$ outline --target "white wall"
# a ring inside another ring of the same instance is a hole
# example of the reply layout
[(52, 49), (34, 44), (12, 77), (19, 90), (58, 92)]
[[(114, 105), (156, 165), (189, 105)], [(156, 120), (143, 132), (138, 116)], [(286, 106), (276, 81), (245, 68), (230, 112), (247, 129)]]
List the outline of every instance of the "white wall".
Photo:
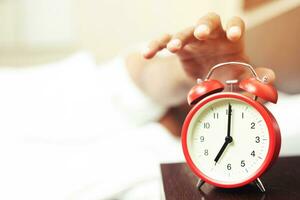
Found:
[(74, 31), (74, 27), (71, 3), (72, 0), (2, 0), (0, 3), (0, 46), (11, 47), (22, 47), (35, 48), (59, 46), (66, 46), (72, 44), (76, 39), (76, 32)]
[[(97, 57), (100, 62), (107, 59), (124, 49), (135, 44), (149, 40), (163, 33), (172, 33), (195, 23), (197, 19), (209, 11), (215, 11), (226, 17), (235, 13), (237, 14), (240, 0), (216, 0), (212, 1), (202, 0), (190, 0), (186, 1), (180, 0), (0, 0), (0, 53), (0, 61), (7, 59), (6, 55), (1, 57), (9, 49), (9, 56), (14, 60), (14, 54), (22, 54), (32, 52), (31, 54), (36, 54), (43, 51), (43, 56), (56, 52), (55, 56), (61, 52), (66, 53), (61, 49), (82, 48), (92, 51)], [(21, 58), (18, 62), (22, 62)]]
[(16, 4), (15, 3), (13, 0), (11, 1), (2, 1), (4, 0), (0, 1), (0, 46), (9, 46), (15, 44), (16, 40), (17, 28), (17, 13), (15, 9)]
[(237, 0), (229, 0), (225, 1), (219, 0), (210, 1), (204, 0), (190, 0), (186, 1), (180, 0), (75, 0), (73, 4), (81, 47), (88, 49), (96, 53), (100, 60), (109, 58), (114, 55), (119, 51), (131, 45), (148, 40), (166, 32), (171, 33), (185, 27), (195, 24), (197, 19), (209, 11), (215, 11), (221, 14), (227, 18), (229, 15), (233, 15), (238, 13), (236, 7), (239, 6)]
[[(195, 23), (199, 17), (210, 11), (214, 11), (220, 14), (225, 22), (230, 16), (238, 15), (242, 15), (249, 25), (255, 26), (265, 19), (269, 19), (273, 17), (274, 13), (278, 13), (283, 10), (283, 7), (294, 6), (293, 4), (299, 4), (300, 0), (286, 0), (275, 1), (271, 6), (267, 5), (260, 9), (245, 14), (242, 10), (242, 4), (243, 0), (215, 0), (213, 1), (203, 0), (93, 0), (0, 0), (0, 65), (3, 59), (8, 57), (4, 52), (10, 49), (10, 56), (14, 61), (14, 54), (22, 54), (29, 52), (36, 54), (43, 51), (43, 56), (47, 56), (51, 59), (48, 55), (53, 54), (53, 59), (60, 54), (66, 54), (70, 49), (74, 50), (81, 48), (89, 50), (95, 54), (99, 61), (102, 61), (110, 58), (129, 46), (152, 39), (163, 33), (172, 33)], [(18, 61), (22, 63), (22, 58)]]
[(74, 29), (72, 16), (71, 9), (71, 0), (19, 0), (20, 6), (20, 17), (22, 21), (20, 24), (20, 30), (22, 30), (20, 37), (22, 41), (29, 45), (39, 46), (40, 45), (45, 46), (68, 45), (75, 41), (76, 38)]

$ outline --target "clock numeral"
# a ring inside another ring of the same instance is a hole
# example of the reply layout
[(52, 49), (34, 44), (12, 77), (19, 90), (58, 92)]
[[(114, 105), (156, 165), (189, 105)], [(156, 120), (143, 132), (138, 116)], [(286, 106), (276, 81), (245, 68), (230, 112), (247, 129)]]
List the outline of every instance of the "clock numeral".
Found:
[(251, 129), (255, 129), (255, 123), (253, 122), (251, 122)]
[(204, 136), (200, 136), (200, 142), (204, 142)]
[(228, 164), (227, 165), (227, 170), (231, 170), (232, 168), (230, 163)]
[(208, 149), (205, 149), (204, 151), (204, 155), (207, 156), (208, 156)]
[(213, 113), (213, 117), (214, 119), (218, 119), (219, 117), (219, 113)]
[(245, 160), (241, 160), (241, 167), (245, 167)]
[(255, 157), (255, 152), (254, 149), (251, 153), (252, 156)]
[(260, 143), (260, 137), (258, 136), (255, 137), (255, 142), (258, 143)]
[(242, 119), (244, 119), (244, 112), (242, 112)]
[(209, 129), (210, 127), (210, 123), (209, 122), (205, 122), (204, 125), (204, 129)]
[[(226, 109), (226, 115), (228, 115), (229, 111), (230, 110)], [(233, 112), (233, 111), (232, 109), (230, 114), (234, 113)]]

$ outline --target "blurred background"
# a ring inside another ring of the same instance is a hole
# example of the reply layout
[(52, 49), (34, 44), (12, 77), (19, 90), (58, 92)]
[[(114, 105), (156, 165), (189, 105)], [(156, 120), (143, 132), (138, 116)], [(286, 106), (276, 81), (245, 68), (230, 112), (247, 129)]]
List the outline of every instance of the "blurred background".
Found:
[[(235, 15), (241, 16), (246, 21), (247, 29), (246, 46), (253, 63), (262, 66), (273, 66), (277, 65), (291, 68), (290, 72), (300, 64), (299, 54), (300, 48), (298, 37), (300, 30), (300, 0), (216, 0), (212, 1), (202, 0), (190, 0), (186, 1), (178, 0), (58, 0), (0, 0), (0, 65), (7, 66), (16, 66), (33, 65), (55, 61), (81, 49), (87, 50), (95, 55), (98, 63), (105, 61), (132, 46), (149, 40), (163, 33), (171, 33), (196, 22), (199, 17), (210, 11), (214, 11), (221, 15), (223, 21)], [(278, 86), (294, 92), (293, 88), (285, 88), (297, 83), (286, 83), (279, 80)], [(288, 74), (283, 71), (279, 76), (293, 76), (292, 73)]]

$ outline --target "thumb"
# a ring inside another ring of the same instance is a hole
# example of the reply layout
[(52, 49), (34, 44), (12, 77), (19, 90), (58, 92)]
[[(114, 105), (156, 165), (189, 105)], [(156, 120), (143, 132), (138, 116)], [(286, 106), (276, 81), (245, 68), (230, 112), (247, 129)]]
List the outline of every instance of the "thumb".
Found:
[[(260, 80), (262, 80), (267, 81), (265, 82), (273, 85), (275, 81), (275, 74), (273, 70), (269, 68), (255, 68), (255, 70)], [(241, 93), (247, 96), (252, 98), (253, 96), (254, 95), (247, 92), (244, 91)], [(258, 98), (258, 101), (263, 104), (267, 102), (262, 99)]]
[(257, 72), (258, 76), (262, 81), (263, 79), (266, 80), (267, 83), (274, 84), (276, 76), (275, 77), (275, 73), (272, 69), (268, 68), (256, 68), (255, 71)]

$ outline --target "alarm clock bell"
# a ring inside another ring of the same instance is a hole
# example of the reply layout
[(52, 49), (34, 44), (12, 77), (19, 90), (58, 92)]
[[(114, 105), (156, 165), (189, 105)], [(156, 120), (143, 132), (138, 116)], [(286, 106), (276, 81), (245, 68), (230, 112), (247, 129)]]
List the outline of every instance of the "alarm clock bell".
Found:
[(269, 102), (276, 103), (278, 98), (278, 94), (277, 91), (271, 84), (267, 83), (267, 77), (265, 77), (261, 80), (255, 71), (252, 66), (246, 63), (236, 62), (228, 62), (224, 63), (221, 63), (212, 67), (204, 81), (197, 79), (197, 84), (190, 90), (188, 94), (187, 99), (189, 105), (194, 105), (202, 99), (209, 95), (220, 92), (224, 90), (224, 85), (220, 81), (216, 80), (210, 78), (213, 72), (218, 68), (227, 65), (239, 65), (247, 67), (251, 72), (254, 77), (248, 78), (240, 81), (238, 85), (239, 88), (253, 95), (257, 98), (258, 97), (264, 100)]

